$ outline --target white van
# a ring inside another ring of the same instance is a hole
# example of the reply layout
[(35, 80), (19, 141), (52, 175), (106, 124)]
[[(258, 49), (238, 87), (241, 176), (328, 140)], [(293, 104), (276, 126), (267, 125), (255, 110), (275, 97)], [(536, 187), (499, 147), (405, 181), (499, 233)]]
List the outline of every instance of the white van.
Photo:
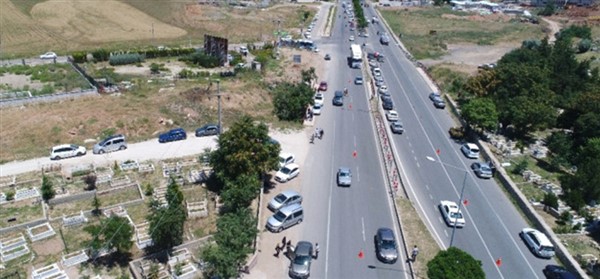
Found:
[(536, 255), (543, 258), (552, 258), (555, 254), (555, 248), (546, 235), (537, 230), (530, 228), (525, 228), (521, 231), (520, 235), (523, 239), (532, 252)]
[(280, 232), (285, 229), (299, 223), (303, 222), (303, 207), (299, 204), (292, 204), (282, 208), (269, 218), (266, 225), (267, 229), (273, 232)]

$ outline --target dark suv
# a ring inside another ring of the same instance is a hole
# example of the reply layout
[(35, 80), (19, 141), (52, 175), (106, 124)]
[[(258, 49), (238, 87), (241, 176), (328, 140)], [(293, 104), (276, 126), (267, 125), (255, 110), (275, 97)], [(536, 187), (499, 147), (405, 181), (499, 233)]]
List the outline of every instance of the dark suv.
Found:
[(162, 134), (160, 134), (158, 139), (159, 143), (164, 143), (174, 141), (183, 140), (187, 138), (187, 135), (185, 131), (181, 128), (176, 128)]
[(335, 91), (333, 100), (332, 101), (333, 105), (340, 106), (344, 105), (343, 104), (343, 92), (338, 90), (339, 91)]
[(382, 106), (384, 110), (392, 110), (394, 109), (394, 105), (392, 100), (391, 97), (386, 96), (382, 96)]
[(392, 264), (396, 262), (398, 257), (398, 253), (397, 246), (394, 234), (392, 230), (388, 228), (379, 228), (374, 238), (377, 258), (381, 261), (385, 263), (392, 263)]

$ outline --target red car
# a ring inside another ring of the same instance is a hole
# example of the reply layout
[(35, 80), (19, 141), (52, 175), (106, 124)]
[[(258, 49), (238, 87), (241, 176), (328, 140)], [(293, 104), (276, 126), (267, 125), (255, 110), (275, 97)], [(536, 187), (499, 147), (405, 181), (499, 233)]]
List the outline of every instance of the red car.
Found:
[(328, 86), (327, 82), (323, 81), (319, 84), (319, 86), (318, 90), (321, 91), (327, 91)]

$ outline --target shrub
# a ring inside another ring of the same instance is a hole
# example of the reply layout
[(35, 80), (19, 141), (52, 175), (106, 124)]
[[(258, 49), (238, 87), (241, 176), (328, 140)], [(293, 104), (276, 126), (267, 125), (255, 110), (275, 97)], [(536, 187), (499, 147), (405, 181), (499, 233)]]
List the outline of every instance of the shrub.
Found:
[(85, 176), (83, 180), (84, 182), (87, 186), (85, 190), (90, 191), (95, 190), (96, 188), (96, 186), (97, 176), (93, 174), (87, 174), (89, 175)]
[(521, 175), (528, 167), (528, 161), (525, 159), (523, 159), (515, 165), (515, 167), (512, 172), (514, 174)]
[(104, 61), (108, 61), (110, 56), (110, 52), (108, 50), (102, 49), (98, 49), (94, 51), (93, 50), (92, 55), (95, 61), (100, 62)]
[(6, 200), (9, 201), (13, 200), (15, 195), (15, 192), (11, 190), (12, 191), (8, 191), (6, 194)]
[(140, 54), (136, 53), (131, 53), (127, 54), (123, 54), (111, 55), (109, 59), (109, 64), (114, 66), (115, 65), (121, 65), (134, 64), (139, 63), (144, 61), (144, 56)]
[(87, 53), (82, 51), (76, 51), (78, 52), (73, 52), (72, 55), (73, 59), (75, 63), (83, 63), (87, 62)]
[(555, 209), (558, 209), (559, 204), (558, 203), (558, 197), (553, 193), (546, 193), (542, 202), (544, 204)]

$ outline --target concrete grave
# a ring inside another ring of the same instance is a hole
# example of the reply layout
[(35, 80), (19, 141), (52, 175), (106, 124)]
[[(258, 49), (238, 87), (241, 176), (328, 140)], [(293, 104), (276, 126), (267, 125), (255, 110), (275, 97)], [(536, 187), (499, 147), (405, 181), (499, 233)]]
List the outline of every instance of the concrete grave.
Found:
[(83, 212), (84, 211), (80, 211), (80, 214), (76, 215), (68, 216), (69, 217), (64, 216), (62, 217), (63, 225), (64, 226), (74, 226), (89, 222), (88, 221), (88, 220), (85, 216)]
[(208, 210), (207, 206), (208, 202), (206, 199), (204, 201), (194, 202), (187, 202), (186, 200), (186, 206), (188, 214), (189, 217), (194, 218), (198, 218), (207, 217), (208, 215)]
[(20, 189), (16, 190), (15, 197), (14, 197), (16, 201), (20, 201), (22, 200), (40, 197), (40, 195), (39, 191), (35, 188), (27, 188), (23, 189)]
[(9, 261), (30, 253), (30, 251), (27, 245), (27, 242), (24, 236), (21, 233), (18, 237), (10, 238), (0, 239), (0, 259), (5, 263)]
[[(194, 264), (193, 258), (191, 254), (187, 248), (186, 248), (176, 250), (170, 255), (167, 263), (172, 274), (173, 278), (180, 279), (190, 279), (197, 278), (199, 274), (197, 274), (198, 268)], [(180, 267), (180, 273), (181, 274), (177, 275), (177, 268), (178, 264)]]
[(150, 224), (147, 221), (143, 223), (136, 225), (134, 225), (135, 233), (135, 239), (136, 245), (139, 249), (143, 249), (147, 247), (152, 245), (152, 240), (148, 232)]
[(180, 162), (176, 162), (178, 163), (163, 163), (162, 166), (163, 176), (168, 178), (169, 177), (173, 175), (174, 176), (180, 176), (182, 170), (182, 166)]
[(139, 164), (137, 160), (133, 161), (129, 160), (119, 164), (119, 166), (122, 171), (137, 170), (139, 169)]
[(110, 180), (110, 185), (111, 187), (115, 187), (124, 186), (131, 183), (131, 178), (130, 180), (129, 176), (125, 175), (126, 176), (118, 177), (113, 177), (111, 181)]
[(84, 250), (81, 250), (65, 255), (62, 256), (62, 265), (66, 267), (69, 267), (85, 262), (89, 260), (89, 256), (86, 254)]
[(138, 172), (143, 173), (151, 173), (155, 171), (155, 168), (153, 164), (151, 163), (140, 163), (139, 165)]
[(36, 269), (33, 270), (31, 275), (32, 279), (67, 279), (69, 278), (65, 272), (65, 271), (60, 268), (57, 263), (56, 263)]
[(51, 225), (47, 222), (36, 226), (30, 227), (27, 228), (27, 231), (28, 235), (32, 242), (38, 241), (46, 238), (54, 236), (56, 234), (54, 230)]

